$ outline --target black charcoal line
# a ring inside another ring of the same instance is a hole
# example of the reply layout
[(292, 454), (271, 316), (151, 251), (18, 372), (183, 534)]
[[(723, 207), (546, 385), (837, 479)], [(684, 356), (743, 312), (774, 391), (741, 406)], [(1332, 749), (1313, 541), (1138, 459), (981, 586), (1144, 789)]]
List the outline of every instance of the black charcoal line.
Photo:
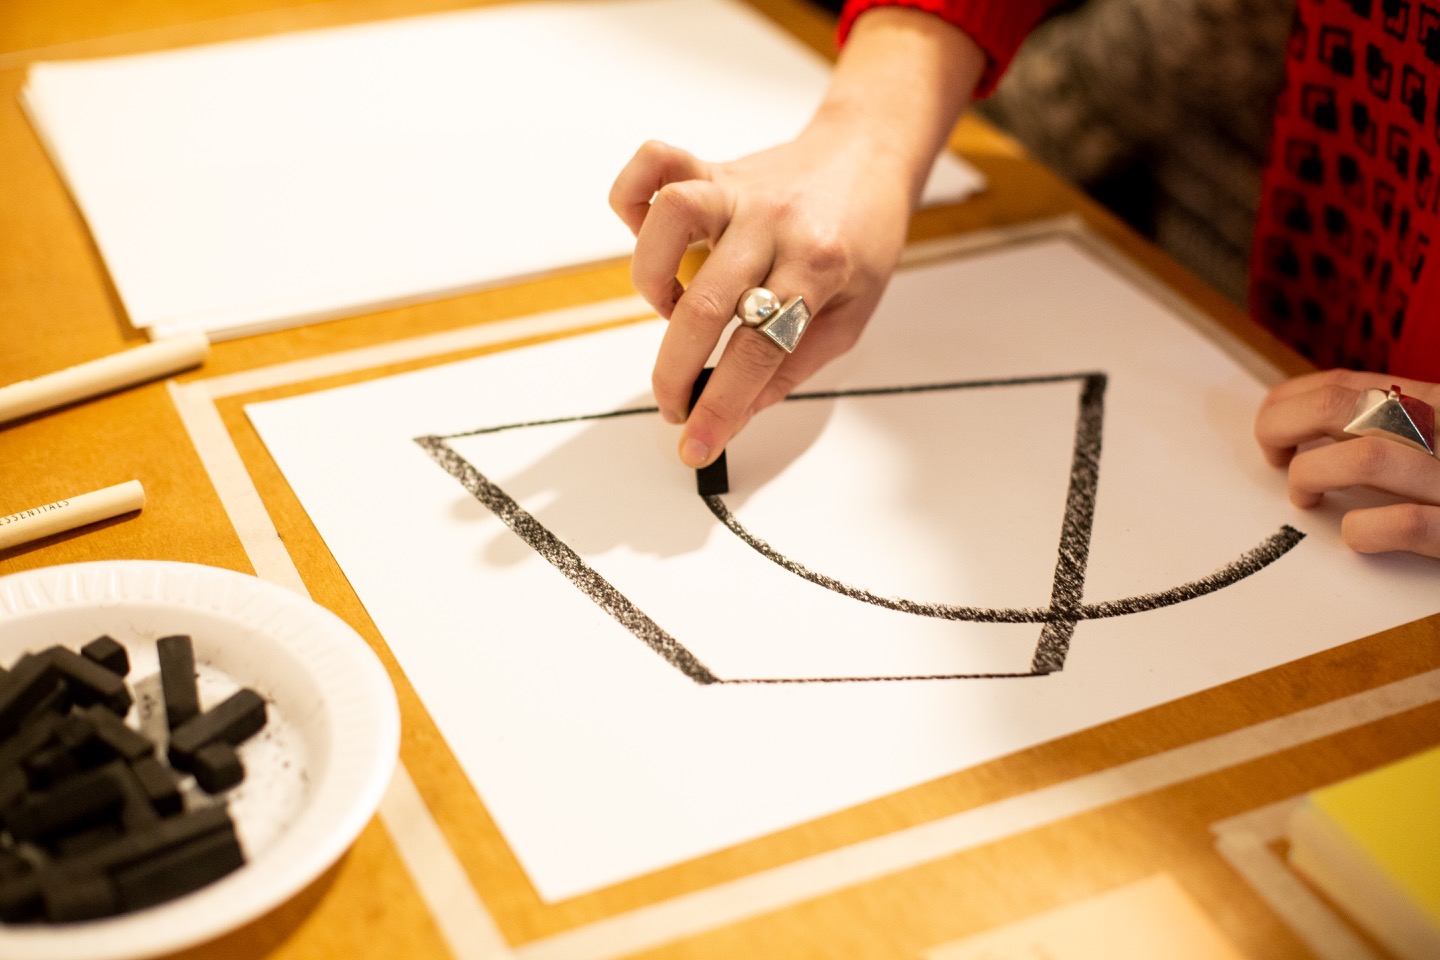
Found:
[(611, 419), (639, 414), (658, 413), (658, 406), (647, 406), (622, 409), (600, 413), (513, 423), (475, 429), (456, 433), (417, 438), (417, 442), (429, 439), (446, 440), (491, 434), (516, 429), (546, 426), (586, 421)]
[(697, 683), (710, 684), (718, 679), (687, 649), (660, 627), (515, 501), (438, 437), (420, 437), (415, 441), (472, 495), (526, 543), (602, 609), (675, 668)]
[[(1093, 373), (1070, 373), (999, 379), (945, 382), (928, 384), (794, 393), (785, 398), (785, 402), (813, 400), (912, 394), (942, 391), (1078, 381), (1104, 374)], [(658, 413), (658, 407), (652, 405), (564, 417), (510, 423), (445, 434), (416, 438), (417, 443), (424, 440), (447, 440), (491, 434), (517, 429), (588, 421), (612, 419), (640, 414)]]
[(1071, 614), (1044, 608), (994, 608), (925, 603), (881, 596), (815, 572), (788, 558), (746, 529), (718, 496), (703, 498), (717, 518), (741, 540), (761, 555), (802, 579), (851, 598), (901, 612), (947, 620), (984, 623), (1046, 623), (1109, 618), (1143, 612), (1173, 605), (1211, 593), (1244, 579), (1272, 563), (1303, 539), (1304, 534), (1287, 525), (1225, 567), (1188, 583), (1163, 591), (1117, 600), (1082, 605)]
[(1275, 534), (1231, 563), (1209, 575), (1168, 590), (1117, 600), (1086, 604), (1081, 609), (1081, 619), (1097, 619), (1129, 615), (1173, 605), (1209, 594), (1239, 582), (1273, 563), (1304, 539), (1304, 533), (1289, 525), (1284, 525)]
[(927, 674), (856, 677), (762, 678), (741, 678), (721, 680), (717, 683), (728, 685), (739, 685), (743, 684), (764, 685), (816, 683), (856, 683), (914, 681), (1009, 679), (1040, 677), (1046, 674), (1030, 671), (1007, 673)]
[(1098, 482), (1104, 411), (1104, 395), (1108, 380), (1104, 374), (1092, 374), (1084, 380), (1077, 412), (1071, 470), (1050, 607), (1064, 618), (1049, 621), (1042, 631), (1032, 663), (1034, 672), (1047, 673), (1062, 670), (1082, 602)]
[(1082, 603), (1098, 483), (1106, 374), (1091, 372), (791, 394), (786, 402), (920, 393), (936, 391), (1078, 381), (1082, 383), (1069, 482), (1050, 605), (1044, 608), (993, 608), (919, 602), (880, 596), (807, 569), (749, 532), (717, 495), (701, 497), (712, 512), (733, 534), (763, 556), (802, 579), (842, 595), (899, 612), (948, 620), (987, 623), (1043, 623), (1030, 672), (853, 677), (720, 679), (710, 672), (684, 645), (664, 631), (509, 496), (446, 444), (446, 440), (528, 427), (607, 419), (658, 412), (654, 406), (629, 408), (602, 413), (507, 424), (458, 433), (414, 438), (416, 443), (506, 525), (597, 604), (675, 668), (700, 684), (782, 684), (1014, 678), (1042, 676), (1062, 669), (1075, 628), (1080, 621), (1129, 615), (1178, 604), (1228, 587), (1271, 565), (1306, 536), (1288, 524), (1233, 562), (1208, 575), (1168, 590), (1117, 600), (1088, 604)]
[(1104, 378), (1105, 374), (1097, 372), (1079, 372), (1021, 377), (945, 382), (918, 385), (803, 392), (791, 394), (785, 400), (795, 401), (925, 393), (941, 391), (1059, 383), (1071, 381), (1085, 381), (1098, 377)]
[(949, 620), (991, 623), (1047, 623), (1051, 611), (1038, 608), (990, 608), (931, 603), (882, 596), (861, 588), (852, 586), (827, 575), (816, 572), (789, 558), (746, 529), (718, 495), (702, 498), (712, 512), (734, 535), (761, 555), (791, 573), (809, 582), (841, 595), (884, 608), (914, 615)]

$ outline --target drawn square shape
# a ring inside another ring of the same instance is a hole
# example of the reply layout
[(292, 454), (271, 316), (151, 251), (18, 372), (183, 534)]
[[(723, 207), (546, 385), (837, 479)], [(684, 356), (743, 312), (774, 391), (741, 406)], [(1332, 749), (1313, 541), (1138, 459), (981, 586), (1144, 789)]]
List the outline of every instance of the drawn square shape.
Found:
[(1074, 451), (1068, 444), (1034, 444), (1023, 425), (1048, 420), (1076, 423), (1085, 376), (1066, 376), (996, 384), (959, 383), (861, 390), (840, 395), (798, 395), (755, 421), (732, 447), (732, 492), (717, 501), (699, 497), (691, 487), (648, 482), (665, 469), (670, 437), (650, 407), (507, 426), (421, 443), (442, 444), (455, 456), (446, 469), (488, 486), (480, 498), (492, 516), (472, 512), (478, 543), (490, 564), (553, 564), (653, 649), (697, 682), (792, 682), (959, 676), (1030, 676), (1043, 625), (1034, 619), (953, 616), (953, 610), (1044, 610), (1051, 605), (1058, 545), (1068, 509)]

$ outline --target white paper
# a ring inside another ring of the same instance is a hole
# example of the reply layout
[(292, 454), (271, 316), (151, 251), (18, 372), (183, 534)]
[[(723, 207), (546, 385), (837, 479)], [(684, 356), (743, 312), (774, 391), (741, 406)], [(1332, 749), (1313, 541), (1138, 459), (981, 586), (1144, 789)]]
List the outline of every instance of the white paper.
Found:
[[(1102, 434), (1082, 589), (1062, 670), (1041, 676), (977, 679), (974, 674), (1029, 674), (1043, 624), (951, 621), (883, 608), (812, 583), (745, 545), (713, 516), (673, 452), (678, 433), (650, 411), (649, 374), (663, 326), (658, 321), (247, 408), (249, 415), (543, 898), (567, 898), (829, 813), (1434, 612), (1440, 605), (1440, 565), (1413, 557), (1360, 557), (1340, 542), (1337, 505), (1305, 512), (1288, 505), (1284, 474), (1265, 465), (1250, 435), (1262, 388), (1251, 375), (1161, 305), (1067, 239), (1046, 239), (903, 271), (893, 282), (859, 346), (802, 388), (843, 394), (833, 399), (793, 399), (759, 416), (728, 450), (730, 493), (720, 499), (747, 529), (792, 562), (885, 599), (1009, 610), (1060, 610), (1061, 541), (1085, 525), (1076, 495), (1081, 393), (1104, 380)], [(468, 433), (444, 445), (572, 552), (552, 565), (413, 439)], [(1289, 528), (1305, 534), (1223, 589), (1139, 613), (1091, 619), (1103, 604), (1205, 582)], [(604, 581), (608, 607), (586, 592)]]
[[(821, 98), (830, 68), (824, 59), (736, 0), (585, 0), (500, 6), (117, 58), (35, 64), (28, 74), (23, 101), (84, 215), (132, 323), (157, 335), (193, 330), (230, 336), (470, 290), (486, 284), (630, 254), (634, 240), (607, 204), (612, 180), (645, 140), (663, 139), (708, 160), (728, 160), (794, 137)], [(980, 187), (979, 172), (949, 154), (936, 165), (925, 201), (954, 202)]]

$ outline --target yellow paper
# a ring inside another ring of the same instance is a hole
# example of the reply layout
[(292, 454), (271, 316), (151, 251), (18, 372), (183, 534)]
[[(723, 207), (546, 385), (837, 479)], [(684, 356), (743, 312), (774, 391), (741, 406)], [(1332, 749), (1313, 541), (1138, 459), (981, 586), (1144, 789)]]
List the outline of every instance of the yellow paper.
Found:
[(1440, 828), (1435, 819), (1440, 807), (1440, 752), (1437, 748), (1311, 793), (1292, 815), (1289, 827), (1289, 863), (1345, 911), (1347, 915), (1403, 960), (1430, 960), (1440, 955)]
[(1345, 832), (1371, 862), (1380, 868), (1391, 883), (1417, 904), (1435, 926), (1440, 928), (1440, 747), (1311, 793), (1309, 802)]

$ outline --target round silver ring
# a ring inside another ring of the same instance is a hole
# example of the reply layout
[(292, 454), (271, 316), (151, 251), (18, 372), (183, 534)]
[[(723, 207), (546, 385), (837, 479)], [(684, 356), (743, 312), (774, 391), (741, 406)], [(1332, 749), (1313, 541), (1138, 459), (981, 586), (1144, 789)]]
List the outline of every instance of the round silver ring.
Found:
[(1373, 436), (1401, 443), (1430, 455), (1435, 456), (1435, 410), (1430, 404), (1418, 398), (1403, 394), (1399, 386), (1392, 385), (1388, 391), (1373, 387), (1362, 392), (1354, 407), (1351, 420), (1343, 430), (1353, 436)]
[(775, 315), (783, 307), (779, 297), (767, 288), (757, 286), (747, 289), (741, 296), (737, 304), (736, 315), (742, 324), (752, 328), (757, 327)]

